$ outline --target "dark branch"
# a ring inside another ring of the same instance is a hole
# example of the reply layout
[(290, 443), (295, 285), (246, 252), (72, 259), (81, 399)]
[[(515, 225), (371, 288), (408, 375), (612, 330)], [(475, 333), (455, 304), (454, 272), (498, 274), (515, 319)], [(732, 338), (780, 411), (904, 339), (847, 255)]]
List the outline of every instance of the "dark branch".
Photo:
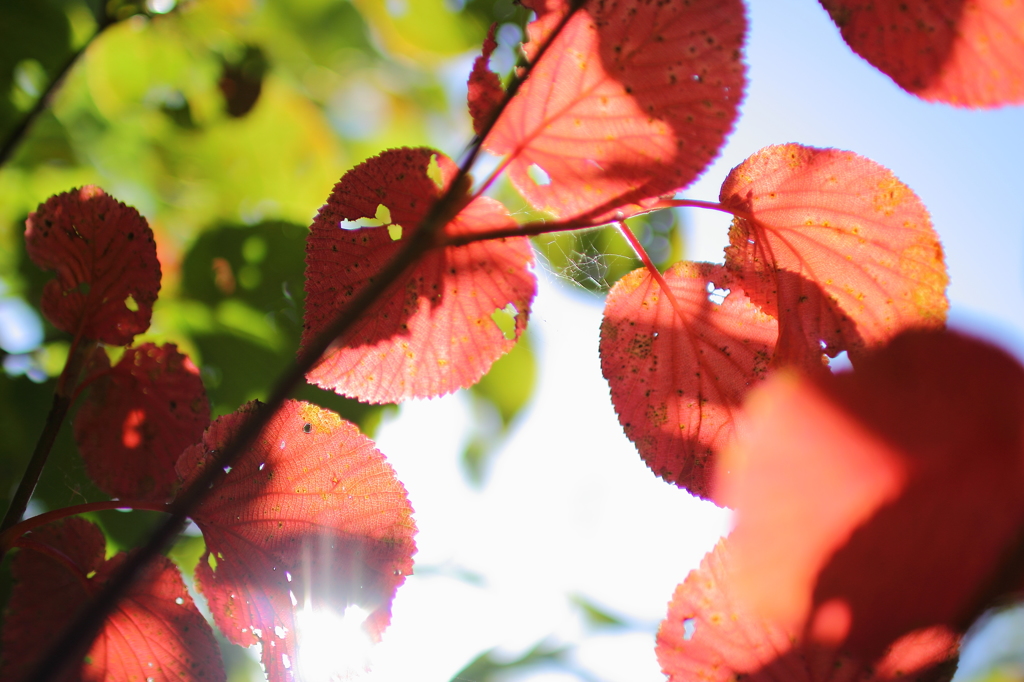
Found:
[[(245, 421), (238, 433), (217, 455), (192, 485), (182, 491), (168, 509), (169, 515), (155, 530), (144, 545), (132, 552), (86, 609), (80, 612), (48, 649), (26, 682), (46, 682), (57, 677), (71, 662), (80, 660), (100, 630), (106, 618), (149, 562), (162, 553), (185, 526), (189, 514), (202, 502), (209, 490), (252, 443), (284, 402), (329, 347), (353, 325), (400, 275), (430, 250), (441, 243), (439, 236), (447, 222), (461, 209), (466, 196), (468, 173), (479, 151), (481, 141), (477, 141), (444, 195), (437, 201), (412, 237), (378, 275), (361, 290), (338, 315), (330, 326), (309, 345), (275, 383), (264, 408)], [(571, 15), (582, 6), (584, 0), (575, 0), (570, 11), (539, 51), (535, 64), (562, 30)], [(496, 116), (495, 121), (532, 70), (532, 63), (524, 72), (518, 83), (511, 86)], [(494, 124), (484, 129), (485, 136)]]

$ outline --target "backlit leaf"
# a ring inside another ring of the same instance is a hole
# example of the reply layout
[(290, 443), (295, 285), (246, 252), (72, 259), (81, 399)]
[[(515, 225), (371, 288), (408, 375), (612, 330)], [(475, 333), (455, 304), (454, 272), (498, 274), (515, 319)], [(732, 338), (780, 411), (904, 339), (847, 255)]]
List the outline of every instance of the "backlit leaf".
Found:
[[(132, 680), (159, 682), (214, 682), (226, 680), (219, 649), (209, 625), (197, 609), (176, 566), (168, 558), (159, 555), (132, 586), (110, 616), (80, 667), (66, 674), (62, 681), (121, 682)], [(23, 538), (23, 544), (11, 564), (15, 584), (3, 630), (3, 658), (0, 674), (4, 680), (16, 680), (28, 674), (63, 626), (101, 589), (127, 556), (121, 553), (105, 561), (105, 539), (98, 527), (81, 518), (72, 517), (35, 530)]]
[(970, 107), (992, 107), (1024, 101), (1024, 1), (1011, 0), (819, 0), (840, 29), (845, 42), (858, 54), (894, 80), (899, 86), (923, 99)]
[(26, 242), (29, 256), (40, 268), (56, 271), (58, 277), (45, 285), (41, 303), (42, 312), (57, 328), (74, 335), (114, 345), (128, 345), (134, 336), (148, 329), (153, 304), (159, 291), (161, 274), (153, 234), (145, 220), (136, 210), (117, 201), (95, 186), (88, 186), (51, 197), (28, 216)]
[[(267, 425), (256, 443), (215, 487), (191, 516), (203, 533), (208, 551), (198, 563), (196, 577), (220, 629), (232, 642), (245, 646), (262, 643), (262, 658), (270, 682), (282, 682), (303, 665), (296, 647), (297, 617), (310, 610), (342, 616), (353, 605), (369, 614), (363, 627), (367, 636), (376, 640), (389, 623), (392, 599), (412, 568), (415, 529), (406, 492), (385, 459), (356, 428), (333, 413), (308, 403), (289, 400)], [(238, 411), (214, 421), (201, 443), (185, 451), (176, 466), (185, 486), (192, 482), (216, 451), (234, 436), (247, 417), (263, 407), (251, 402)]]
[(949, 665), (956, 654), (959, 638), (945, 628), (938, 627), (920, 630), (900, 639), (877, 661), (856, 658), (830, 647), (808, 643), (795, 632), (761, 617), (744, 602), (734, 587), (733, 558), (727, 538), (705, 556), (699, 569), (691, 572), (684, 582), (678, 586), (669, 605), (668, 615), (659, 628), (656, 651), (660, 663), (670, 682), (699, 679), (708, 682), (729, 682), (740, 679), (756, 682), (818, 682), (848, 680), (866, 682), (899, 678), (903, 680), (934, 680), (935, 665)]
[[(342, 394), (375, 403), (440, 395), (471, 385), (481, 377), (496, 359), (510, 349), (525, 327), (536, 284), (532, 271), (533, 255), (526, 237), (473, 243), (468, 246), (431, 250), (389, 289), (306, 377), (312, 382)], [(303, 345), (308, 343), (329, 324), (343, 306), (381, 270), (417, 229), (432, 205), (450, 183), (458, 170), (449, 158), (425, 148), (389, 150), (347, 172), (316, 216), (307, 242), (306, 301)], [(498, 201), (482, 196), (469, 203), (443, 228), (449, 236), (514, 226), (514, 222)], [(515, 325), (509, 339), (492, 316), (512, 304)], [(341, 229), (354, 227), (360, 219), (372, 225), (356, 229)], [(440, 175), (431, 170), (433, 158)]]
[[(542, 57), (485, 142), (487, 149), (512, 159), (508, 169), (511, 181), (533, 206), (561, 217), (630, 215), (654, 197), (676, 191), (692, 182), (718, 153), (735, 120), (745, 83), (741, 52), (747, 25), (741, 0), (669, 0), (663, 3), (646, 0), (591, 0), (578, 10)], [(525, 3), (537, 11), (538, 18), (528, 26), (527, 58), (532, 59), (570, 7), (568, 0), (535, 0)]]
[(896, 638), (919, 628), (941, 623), (961, 631), (999, 596), (1019, 586), (1019, 568), (1007, 548), (1018, 544), (1024, 517), (1024, 433), (1019, 426), (1024, 409), (1024, 368), (1000, 350), (954, 333), (908, 332), (861, 362), (855, 372), (808, 379), (791, 372), (780, 373), (750, 395), (741, 436), (726, 453), (716, 494), (737, 511), (737, 526), (732, 535), (740, 587), (761, 613), (819, 641), (841, 643), (858, 655), (876, 657)]
[(497, 74), (490, 70), (488, 63), (491, 55), (497, 46), (494, 36), (497, 24), (493, 24), (483, 45), (482, 55), (475, 59), (468, 83), (468, 106), (471, 116), (475, 133), (479, 135), (490, 122), (505, 93)]
[(944, 290), (948, 282), (942, 249), (927, 212), (916, 195), (883, 166), (849, 152), (790, 144), (766, 147), (735, 168), (721, 186), (721, 203), (748, 216), (734, 219), (726, 255), (726, 266), (736, 274), (750, 298), (779, 320), (780, 336), (775, 361), (820, 366), (822, 348), (830, 357), (846, 349), (855, 361), (860, 351), (881, 345), (906, 328), (935, 328), (943, 326), (948, 305)]
[[(149, 343), (127, 350), (115, 367), (106, 371), (92, 384), (87, 398), (80, 409), (74, 423), (74, 434), (89, 475), (99, 488), (115, 498), (165, 501), (172, 497), (178, 480), (173, 468), (184, 449), (200, 440), (210, 421), (210, 408), (198, 370), (188, 357), (180, 353), (173, 344), (158, 346)], [(100, 351), (103, 364), (107, 364), (106, 355)]]
[(642, 457), (657, 475), (703, 498), (710, 498), (715, 466), (715, 452), (733, 438), (733, 414), (751, 386), (765, 377), (777, 335), (777, 323), (754, 306), (738, 288), (728, 292), (731, 276), (722, 266), (681, 261), (663, 274), (672, 292), (669, 297), (645, 268), (638, 269), (621, 279), (607, 297), (601, 332), (600, 350), (603, 374), (610, 384), (612, 400), (626, 435), (635, 443)]

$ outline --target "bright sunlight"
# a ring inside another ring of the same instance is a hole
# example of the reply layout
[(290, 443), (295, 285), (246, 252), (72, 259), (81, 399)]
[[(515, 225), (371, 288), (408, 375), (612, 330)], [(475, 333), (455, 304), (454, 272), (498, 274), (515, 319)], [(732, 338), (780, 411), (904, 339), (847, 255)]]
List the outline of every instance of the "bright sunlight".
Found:
[(304, 608), (297, 613), (297, 672), (301, 682), (331, 682), (364, 679), (370, 662), (370, 653), (373, 643), (362, 627), (369, 613), (357, 605), (349, 605), (342, 616), (329, 609), (313, 608), (307, 600)]

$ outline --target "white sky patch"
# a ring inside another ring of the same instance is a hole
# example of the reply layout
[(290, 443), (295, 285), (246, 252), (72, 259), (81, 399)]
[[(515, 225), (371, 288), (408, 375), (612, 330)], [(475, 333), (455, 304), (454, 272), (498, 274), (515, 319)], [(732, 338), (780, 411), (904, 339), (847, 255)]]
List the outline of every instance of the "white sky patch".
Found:
[[(408, 490), (418, 526), (416, 568), (395, 599), (392, 624), (374, 655), (373, 680), (446, 682), (477, 655), (494, 647), (519, 656), (546, 638), (583, 645), (596, 635), (584, 626), (570, 596), (579, 595), (633, 622), (639, 628), (601, 637), (623, 642), (615, 647), (618, 664), (599, 677), (608, 682), (663, 682), (654, 654), (653, 637), (673, 591), (728, 527), (730, 514), (654, 477), (621, 431), (600, 368), (597, 346), (602, 307), (597, 297), (572, 292), (543, 274), (530, 322), (539, 364), (539, 381), (534, 403), (525, 410), (518, 428), (496, 458), (487, 486), (480, 492), (467, 485), (457, 463), (471, 414), (462, 394), (431, 401), (413, 401), (402, 406), (399, 416), (383, 425), (376, 440)], [(577, 665), (597, 673), (600, 647), (580, 647)], [(459, 578), (467, 572), (481, 576), (477, 583)], [(636, 646), (641, 638), (650, 646)]]

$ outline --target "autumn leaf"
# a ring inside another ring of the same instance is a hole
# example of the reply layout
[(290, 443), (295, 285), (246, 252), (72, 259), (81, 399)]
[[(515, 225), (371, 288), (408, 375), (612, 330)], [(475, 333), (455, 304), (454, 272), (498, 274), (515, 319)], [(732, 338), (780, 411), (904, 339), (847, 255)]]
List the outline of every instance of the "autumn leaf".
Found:
[(969, 107), (991, 107), (1024, 102), (1024, 2), (1009, 0), (820, 0), (851, 49), (894, 80), (901, 88), (923, 99)]
[(117, 201), (95, 186), (86, 186), (50, 198), (28, 217), (25, 236), (28, 254), (35, 264), (43, 269), (56, 271), (57, 278), (47, 283), (42, 294), (41, 308), (44, 315), (54, 326), (77, 337), (96, 340), (112, 345), (128, 345), (136, 335), (148, 329), (153, 304), (159, 291), (161, 273), (152, 232), (145, 220), (136, 210)]
[[(693, 181), (716, 156), (733, 125), (745, 86), (742, 50), (746, 27), (742, 0), (669, 0), (663, 3), (640, 0), (588, 1), (572, 16), (533, 69), (517, 96), (510, 103), (483, 144), (488, 150), (509, 157), (508, 174), (514, 185), (533, 206), (562, 218), (629, 216), (661, 195), (672, 193)], [(535, 0), (525, 3), (537, 12), (537, 19), (528, 26), (529, 41), (524, 47), (531, 61), (570, 8), (569, 0)]]
[(178, 480), (173, 467), (184, 449), (200, 440), (210, 421), (210, 408), (198, 370), (188, 357), (180, 353), (172, 343), (159, 347), (148, 342), (137, 348), (128, 348), (115, 367), (110, 368), (105, 351), (97, 351), (101, 364), (107, 368), (94, 381), (74, 423), (74, 436), (86, 465), (86, 471), (101, 490), (113, 497), (131, 500), (167, 501), (172, 497)]
[(952, 674), (955, 666), (959, 638), (947, 629), (936, 627), (920, 630), (899, 639), (877, 660), (856, 658), (833, 647), (807, 642), (796, 632), (760, 616), (745, 603), (734, 586), (734, 561), (727, 537), (704, 557), (699, 569), (691, 572), (683, 583), (678, 586), (669, 605), (668, 614), (658, 630), (656, 651), (660, 665), (671, 682), (700, 679), (709, 682), (729, 682), (740, 679), (756, 682), (816, 682), (857, 680), (863, 682), (890, 680), (933, 680), (938, 666)]
[(927, 212), (916, 195), (883, 166), (849, 152), (790, 144), (766, 147), (732, 170), (721, 188), (721, 204), (738, 213), (730, 231), (731, 246), (726, 249), (726, 263), (752, 300), (780, 321), (776, 362), (821, 367), (821, 349), (831, 357), (846, 349), (855, 362), (862, 351), (882, 345), (905, 328), (942, 328), (948, 306), (945, 291), (948, 281), (942, 249)]
[(482, 134), (493, 118), (505, 93), (497, 74), (491, 71), (488, 64), (490, 57), (497, 46), (494, 36), (497, 24), (492, 24), (484, 43), (482, 54), (475, 59), (468, 83), (468, 106), (473, 123), (474, 131), (477, 135)]
[(750, 387), (765, 377), (778, 332), (776, 321), (758, 310), (738, 288), (729, 292), (731, 277), (723, 267), (711, 264), (679, 262), (663, 274), (671, 291), (667, 294), (646, 269), (637, 269), (619, 281), (607, 296), (600, 345), (602, 370), (611, 387), (612, 401), (627, 436), (635, 443), (642, 457), (656, 474), (702, 498), (710, 499), (715, 466), (715, 452), (731, 440), (733, 431), (732, 416)]
[[(304, 609), (329, 612), (341, 617), (352, 604), (368, 614), (364, 627), (368, 636), (377, 639), (389, 623), (392, 599), (412, 568), (415, 529), (406, 492), (385, 459), (355, 427), (331, 412), (305, 402), (289, 401), (272, 417), (256, 443), (216, 485), (191, 517), (203, 532), (207, 549), (196, 569), (197, 582), (208, 601), (216, 623), (229, 640), (244, 647), (262, 642), (262, 659), (270, 682), (284, 681), (303, 665), (296, 641), (297, 618)], [(251, 402), (238, 411), (215, 420), (201, 442), (185, 451), (176, 468), (187, 487), (251, 416), (264, 407)]]
[[(497, 358), (508, 351), (525, 328), (537, 282), (530, 271), (534, 258), (527, 238), (515, 237), (432, 250), (400, 277), (307, 376), (310, 382), (368, 402), (379, 403), (442, 395), (477, 382)], [(458, 169), (445, 155), (424, 148), (387, 150), (345, 174), (315, 218), (307, 244), (305, 327), (302, 342), (305, 346), (329, 325), (342, 307), (384, 267), (419, 226), (431, 207), (451, 183)], [(487, 197), (472, 199), (443, 229), (451, 237), (516, 225), (501, 204)], [(495, 318), (502, 315), (515, 317), (511, 333), (506, 335)]]
[(778, 373), (750, 395), (737, 444), (725, 452), (715, 495), (737, 510), (733, 538), (739, 587), (759, 612), (816, 641), (842, 645), (861, 657), (875, 658), (896, 638), (925, 626), (946, 625), (960, 633), (996, 599), (1019, 587), (1019, 546), (1024, 514), (1024, 433), (1019, 426), (1024, 409), (1024, 369), (1003, 352), (980, 341), (949, 332), (908, 332), (864, 359), (854, 372), (809, 379), (791, 371)]
[[(161, 555), (149, 566), (111, 613), (80, 667), (65, 674), (62, 681), (119, 682), (130, 680), (150, 680), (154, 682), (214, 682), (226, 680), (219, 649), (210, 627), (193, 602), (176, 565)], [(26, 677), (63, 627), (106, 583), (127, 556), (123, 552), (105, 561), (106, 540), (98, 527), (83, 519), (74, 516), (36, 529), (22, 538), (11, 568), (15, 582), (2, 632), (3, 654), (0, 675), (5, 681)]]

